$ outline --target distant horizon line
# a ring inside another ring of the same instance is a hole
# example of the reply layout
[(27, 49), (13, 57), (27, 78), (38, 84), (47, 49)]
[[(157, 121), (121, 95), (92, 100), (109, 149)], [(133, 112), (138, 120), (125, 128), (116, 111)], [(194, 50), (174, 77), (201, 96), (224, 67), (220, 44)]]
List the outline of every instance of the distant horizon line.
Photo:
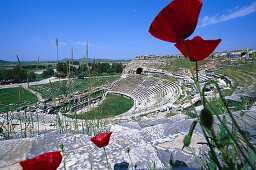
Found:
[[(95, 60), (105, 60), (120, 61), (124, 61), (122, 60), (127, 61), (132, 60), (136, 57), (138, 56), (136, 56), (132, 59), (114, 59), (100, 58), (96, 59), (95, 57)], [(228, 50), (213, 52), (214, 53), (230, 52), (242, 51), (246, 50), (245, 51), (248, 49), (236, 49), (234, 50)], [(140, 56), (148, 56), (152, 55), (159, 56), (165, 56), (167, 55), (152, 54), (148, 54), (146, 55), (137, 55)], [(8, 60), (0, 59), (0, 61), (9, 62), (19, 62), (16, 60)], [(57, 61), (59, 60), (54, 60), (48, 59), (50, 60), (42, 60), (40, 61), (39, 59), (39, 62), (48, 62), (46, 61), (59, 62)], [(23, 60), (21, 61), (28, 62), (37, 62), (37, 60)], [(60, 60), (58, 61), (63, 61), (63, 60), (67, 59), (67, 61), (72, 60), (71, 58), (65, 58)], [(83, 58), (78, 58), (80, 59), (72, 59), (75, 61), (79, 60), (83, 60)], [(170, 55), (183, 55), (181, 54), (167, 54)], [(94, 60), (94, 58), (90, 58), (90, 56), (88, 59), (93, 60)], [(254, 49), (249, 49), (249, 51), (252, 51), (256, 49)], [(85, 58), (85, 62), (87, 60), (87, 58)]]
[[(64, 60), (66, 59), (68, 61), (72, 61), (72, 59), (68, 58), (64, 58), (64, 59), (58, 60), (50, 60), (52, 59), (46, 60), (39, 60), (39, 63), (42, 62), (52, 61), (51, 62), (66, 61)], [(124, 61), (133, 60), (131, 59), (106, 59), (102, 58), (98, 59), (95, 58), (96, 61), (103, 60), (103, 61), (106, 60), (119, 61), (126, 60)], [(16, 60), (6, 60), (0, 59), (0, 61), (7, 62), (19, 62)], [(21, 62), (37, 62), (37, 60), (21, 60)], [(75, 61), (81, 61), (84, 59), (82, 58), (78, 59), (73, 59), (74, 62)], [(88, 58), (89, 61), (93, 61), (95, 59), (93, 58)], [(85, 61), (87, 61), (87, 58), (85, 58)]]

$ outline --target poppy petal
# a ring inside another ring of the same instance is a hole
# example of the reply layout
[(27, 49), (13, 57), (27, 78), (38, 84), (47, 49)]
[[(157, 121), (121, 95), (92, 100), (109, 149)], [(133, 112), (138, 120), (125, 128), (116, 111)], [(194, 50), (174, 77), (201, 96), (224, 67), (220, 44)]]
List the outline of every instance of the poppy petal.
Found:
[(173, 1), (169, 3), (166, 7), (162, 9), (151, 24), (149, 31), (152, 35), (153, 36), (161, 40), (171, 42), (179, 42), (179, 41), (188, 37), (193, 33), (196, 27), (200, 11), (202, 7), (203, 2), (200, 0), (173, 0)]
[(56, 170), (60, 164), (62, 160), (62, 156), (60, 152), (61, 151), (56, 151), (58, 152), (51, 152), (45, 153), (34, 158), (28, 160), (22, 161), (20, 163), (21, 167), (22, 165), (23, 170)]
[(91, 139), (91, 140), (96, 146), (100, 148), (104, 146), (107, 146), (109, 143), (110, 137), (112, 133), (113, 132), (108, 132), (110, 133), (103, 133), (99, 134), (92, 138)]
[[(221, 41), (221, 39), (211, 40), (203, 40), (200, 36), (196, 36), (191, 40), (184, 40), (184, 41), (187, 51), (189, 58), (192, 61), (200, 61), (205, 59), (206, 58), (214, 51)], [(186, 57), (186, 54), (184, 49), (183, 42), (179, 42), (175, 44), (176, 48)]]

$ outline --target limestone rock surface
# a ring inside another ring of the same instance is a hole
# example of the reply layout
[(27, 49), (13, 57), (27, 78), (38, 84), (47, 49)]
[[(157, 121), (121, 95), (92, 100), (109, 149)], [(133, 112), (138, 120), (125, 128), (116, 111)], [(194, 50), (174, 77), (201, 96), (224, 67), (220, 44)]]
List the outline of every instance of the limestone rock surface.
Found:
[[(120, 169), (128, 166), (130, 170), (132, 165), (125, 148), (130, 147), (130, 154), (133, 165), (138, 169), (151, 169), (155, 163), (156, 169), (167, 169), (171, 168), (169, 164), (171, 154), (174, 162), (180, 164), (181, 162), (185, 166), (196, 168), (201, 168), (200, 164), (193, 154), (186, 148), (182, 150), (184, 136), (188, 133), (190, 126), (195, 119), (187, 119), (186, 115), (179, 114), (169, 118), (163, 119), (149, 119), (136, 122), (128, 122), (119, 124), (111, 125), (110, 131), (113, 132), (108, 146), (106, 146), (106, 150), (111, 169)], [(83, 134), (60, 134), (51, 132), (52, 133), (46, 133), (37, 137), (31, 138), (17, 139), (0, 141), (0, 169), (21, 169), (19, 162), (23, 160), (30, 159), (47, 152), (58, 151), (61, 144), (64, 144), (64, 156), (67, 169), (90, 169), (92, 165), (92, 169), (107, 169), (107, 165), (104, 153), (103, 148), (99, 148), (91, 142), (91, 136)], [(240, 115), (242, 111), (244, 120), (247, 124), (247, 133), (249, 140), (256, 144), (256, 132), (255, 128), (256, 112), (256, 108), (252, 108), (254, 109), (235, 112), (233, 114), (236, 120), (245, 134), (245, 127)], [(207, 162), (208, 158), (207, 154), (209, 150), (205, 145), (198, 144), (198, 142), (205, 142), (200, 126), (197, 125), (193, 134), (190, 146), (203, 161)], [(215, 116), (215, 125), (216, 131), (220, 123)], [(231, 128), (231, 120), (227, 117), (227, 125)], [(63, 161), (58, 169), (63, 169)]]

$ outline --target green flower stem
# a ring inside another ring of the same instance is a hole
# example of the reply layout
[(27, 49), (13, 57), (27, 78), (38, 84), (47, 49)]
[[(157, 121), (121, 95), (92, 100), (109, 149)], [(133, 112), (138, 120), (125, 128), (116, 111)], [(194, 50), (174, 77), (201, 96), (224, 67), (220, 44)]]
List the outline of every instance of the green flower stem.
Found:
[[(233, 115), (229, 109), (225, 100), (222, 94), (221, 93), (220, 89), (218, 85), (215, 81), (210, 81), (206, 83), (203, 89), (203, 93), (205, 90), (207, 85), (211, 84), (215, 84), (216, 87), (220, 96), (220, 98), (222, 101), (228, 112), (231, 119), (232, 119), (232, 123), (233, 121), (236, 127), (237, 127), (240, 134), (242, 135), (246, 142), (253, 151), (256, 152), (256, 149), (255, 148), (250, 142), (246, 136), (246, 134), (245, 136), (241, 129), (238, 125), (238, 124), (234, 118)], [(219, 117), (216, 113), (216, 115), (219, 120)], [(225, 128), (226, 128), (226, 125), (223, 124)], [(208, 104), (209, 105), (208, 101), (206, 100)], [(204, 93), (203, 94), (204, 96)]]
[(211, 132), (213, 136), (213, 140), (215, 144), (221, 152), (222, 154), (222, 156), (225, 162), (229, 167), (231, 169), (235, 169), (234, 165), (232, 163), (231, 165), (228, 159), (228, 158), (227, 154), (229, 153), (226, 153), (223, 147), (219, 147), (218, 142), (217, 144), (217, 139), (216, 134), (213, 128), (212, 127)]
[(20, 123), (20, 132), (21, 130), (20, 134), (21, 132), (21, 138), (22, 136), (22, 121), (21, 117), (19, 117)]
[(245, 150), (250, 151), (247, 149), (249, 149), (247, 145), (246, 147), (246, 141), (239, 135), (237, 135), (238, 140), (240, 141), (242, 145)]
[(129, 160), (130, 158), (131, 164), (132, 170), (133, 170), (133, 163), (129, 153), (128, 151)]
[(58, 43), (57, 46), (57, 62), (59, 62), (58, 55)]
[(243, 117), (242, 115), (241, 118), (244, 124), (246, 132), (246, 136), (248, 139), (248, 136), (247, 127)]
[(187, 147), (192, 153), (200, 163), (203, 167), (203, 169), (206, 167), (202, 160), (199, 158), (195, 152), (191, 147), (187, 146)]
[[(228, 129), (224, 123), (223, 123), (221, 119), (218, 115), (218, 114), (215, 113), (218, 119), (228, 133), (229, 135), (235, 143), (237, 147), (242, 154), (243, 156), (250, 165), (251, 167), (255, 169), (253, 165), (248, 158), (244, 152), (240, 147), (236, 140), (232, 134)], [(212, 111), (213, 109), (207, 100), (206, 101), (207, 103), (211, 109)]]
[(185, 51), (188, 64), (191, 72), (192, 76), (197, 88), (198, 88), (200, 95), (201, 98), (203, 96), (202, 93), (200, 86), (198, 82), (199, 81), (196, 81), (195, 75), (192, 68), (191, 62), (190, 62), (186, 47), (185, 42), (184, 44), (184, 40), (182, 40)]
[(8, 117), (9, 112), (7, 110), (7, 137), (9, 140), (9, 130), (10, 132), (9, 127), (9, 115)]
[(196, 78), (198, 82), (198, 63), (199, 62), (195, 61), (196, 65)]
[[(203, 97), (199, 83), (196, 80), (189, 58), (187, 51), (186, 46), (184, 42), (184, 40), (182, 40), (186, 55), (186, 58), (191, 72), (192, 76), (197, 88), (198, 88), (202, 101), (204, 101), (202, 95)], [(210, 148), (213, 158), (214, 159), (216, 164), (217, 164), (217, 167), (221, 170), (222, 170), (222, 168), (217, 157), (214, 149), (207, 136), (204, 128), (200, 122), (200, 124), (201, 128), (203, 132), (207, 142)]]
[(38, 110), (37, 112), (38, 105), (36, 103), (36, 110), (37, 116), (38, 128), (38, 136), (40, 132), (39, 125), (40, 127), (39, 123), (39, 119)]
[(210, 142), (207, 136), (204, 128), (202, 124), (201, 123), (200, 121), (200, 126), (204, 134), (206, 140), (210, 148), (214, 161), (219, 169), (222, 170), (223, 168), (221, 166), (216, 154), (214, 148)]
[(64, 149), (62, 147), (61, 150), (63, 156), (63, 160), (64, 170), (66, 170), (65, 161), (64, 153)]
[[(204, 87), (205, 88), (207, 84), (214, 83), (215, 84), (220, 95), (220, 97), (230, 116), (235, 125), (238, 129), (238, 130), (242, 135), (245, 139), (248, 144), (249, 144), (250, 148), (255, 152), (255, 150), (254, 146), (250, 143), (248, 139), (242, 132), (240, 128), (235, 120), (228, 107), (222, 95), (221, 94), (220, 89), (216, 82), (212, 81), (210, 81), (210, 83), (208, 81)], [(193, 78), (194, 81), (199, 91), (200, 95), (201, 98), (204, 104), (204, 108), (206, 106), (206, 102), (211, 109), (212, 110), (215, 112), (214, 110), (209, 103), (205, 98), (204, 95), (201, 90), (198, 81), (197, 82), (190, 62), (187, 51), (186, 46), (184, 42), (184, 40), (182, 40), (186, 55), (187, 61), (189, 65)], [(246, 155), (240, 147), (235, 139), (224, 123), (222, 121), (218, 115), (217, 113), (216, 115), (218, 119), (224, 126), (224, 127), (233, 140), (240, 151), (246, 160), (250, 165), (254, 170), (255, 168), (247, 157)], [(209, 144), (209, 146), (212, 146), (211, 145), (208, 141), (209, 141), (207, 137), (206, 139)], [(222, 169), (218, 163), (217, 164), (218, 168)], [(211, 152), (215, 154), (215, 151), (210, 147), (211, 149), (214, 152)], [(218, 161), (217, 158), (216, 160)], [(205, 132), (204, 133), (205, 135)]]
[(107, 157), (107, 153), (106, 152), (105, 147), (103, 147), (106, 159), (108, 167), (108, 170), (110, 170), (110, 169)]
[(238, 156), (241, 161), (243, 160), (241, 156), (239, 151), (238, 151), (237, 147), (234, 147), (235, 150)]
[(25, 109), (24, 121), (25, 127), (24, 136), (26, 139), (27, 135), (26, 137), (27, 125), (26, 121), (27, 123), (26, 111)]
[[(218, 91), (221, 99), (228, 112), (230, 117), (235, 125), (238, 129), (238, 130), (245, 140), (246, 142), (253, 151), (255, 152), (255, 148), (249, 141), (246, 135), (243, 134), (241, 129), (238, 125), (236, 121), (230, 111), (225, 100), (224, 99), (220, 91), (220, 89), (218, 85), (215, 81), (210, 81), (206, 83), (203, 89), (203, 94), (204, 96), (205, 87), (210, 84), (212, 84), (212, 83), (216, 85)], [(240, 151), (248, 163), (249, 163), (252, 168), (255, 168), (251, 162), (249, 160), (246, 155), (240, 147), (239, 145), (231, 133), (226, 126), (221, 120), (219, 116), (216, 113), (216, 115), (218, 119), (224, 126), (224, 127), (233, 140)], [(207, 104), (210, 106), (208, 101), (206, 99)], [(212, 107), (211, 109), (214, 111)]]

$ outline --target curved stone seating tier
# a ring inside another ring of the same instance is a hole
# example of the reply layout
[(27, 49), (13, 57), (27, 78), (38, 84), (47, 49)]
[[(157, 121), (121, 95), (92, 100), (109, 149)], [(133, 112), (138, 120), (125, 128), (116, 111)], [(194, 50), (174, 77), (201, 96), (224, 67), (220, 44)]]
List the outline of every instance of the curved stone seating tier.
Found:
[(110, 90), (113, 91), (127, 94), (134, 97), (135, 101), (136, 99), (137, 108), (145, 108), (145, 106), (151, 106), (153, 107), (157, 103), (162, 104), (167, 101), (172, 103), (173, 102), (178, 99), (181, 92), (181, 90), (178, 85), (165, 79), (162, 79), (149, 76), (133, 75), (129, 75), (125, 78), (119, 79), (112, 87)]
[(242, 82), (246, 82), (241, 84), (243, 85), (250, 86), (252, 82), (253, 82), (255, 81), (255, 77), (248, 74), (242, 71), (238, 70), (236, 71), (234, 71), (232, 75), (224, 75), (220, 72), (215, 73), (215, 77), (218, 77), (229, 83), (231, 86), (235, 86), (235, 82), (239, 83), (238, 84)]

